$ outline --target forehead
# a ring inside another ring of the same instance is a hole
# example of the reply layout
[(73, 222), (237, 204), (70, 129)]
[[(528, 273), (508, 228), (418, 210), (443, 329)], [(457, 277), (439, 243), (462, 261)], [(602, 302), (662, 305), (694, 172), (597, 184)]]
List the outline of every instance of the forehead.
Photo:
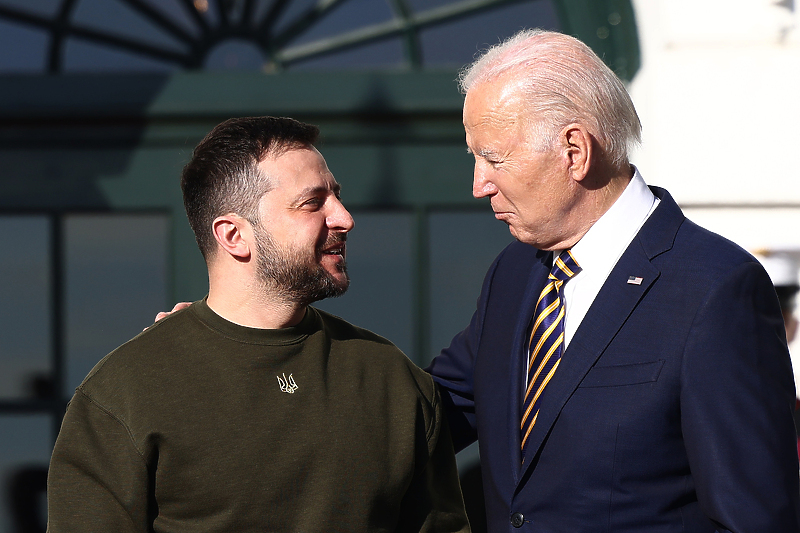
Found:
[(517, 84), (512, 81), (508, 80), (506, 76), (502, 76), (497, 79), (481, 82), (469, 90), (465, 99), (463, 114), (463, 120), (468, 139), (477, 136), (476, 140), (487, 141), (484, 137), (494, 138), (495, 137), (504, 138), (516, 135), (522, 122), (522, 97)]
[(290, 194), (312, 187), (319, 187), (332, 188), (337, 185), (322, 155), (312, 146), (291, 149), (276, 156), (269, 156), (259, 163), (259, 168), (272, 183), (272, 190), (280, 191)]

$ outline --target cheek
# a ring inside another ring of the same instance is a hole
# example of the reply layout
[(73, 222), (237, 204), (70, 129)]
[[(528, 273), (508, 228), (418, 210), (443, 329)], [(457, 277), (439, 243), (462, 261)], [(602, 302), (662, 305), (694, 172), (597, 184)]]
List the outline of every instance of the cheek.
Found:
[(514, 199), (508, 201), (513, 203), (519, 215), (524, 226), (532, 229), (551, 224), (555, 221), (561, 220), (566, 202), (563, 192), (542, 187), (535, 189), (517, 189)]
[(547, 191), (540, 185), (538, 185), (529, 180), (524, 181), (517, 179), (515, 180), (508, 180), (503, 188), (504, 196), (518, 208), (522, 210), (529, 210), (537, 208), (543, 201), (547, 202)]
[(311, 227), (307, 228), (306, 241), (315, 247), (323, 246), (327, 240), (330, 232), (323, 217)]

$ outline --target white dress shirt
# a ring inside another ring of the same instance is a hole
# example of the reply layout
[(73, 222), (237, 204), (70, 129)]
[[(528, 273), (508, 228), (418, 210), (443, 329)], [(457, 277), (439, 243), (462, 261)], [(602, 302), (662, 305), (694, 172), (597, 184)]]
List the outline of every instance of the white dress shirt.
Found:
[(622, 194), (610, 208), (571, 249), (572, 255), (583, 270), (564, 285), (565, 312), (565, 326), (564, 349), (565, 349), (585, 316), (609, 274), (641, 228), (660, 202), (648, 188), (638, 170), (634, 168), (634, 176)]

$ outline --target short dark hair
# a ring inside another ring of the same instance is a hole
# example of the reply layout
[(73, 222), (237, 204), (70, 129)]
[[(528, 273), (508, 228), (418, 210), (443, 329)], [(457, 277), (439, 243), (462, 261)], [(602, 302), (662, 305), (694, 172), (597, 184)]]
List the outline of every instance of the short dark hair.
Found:
[(302, 123), (293, 119), (264, 116), (230, 119), (216, 126), (195, 148), (192, 158), (182, 171), (181, 185), (186, 213), (201, 252), (207, 262), (216, 248), (211, 226), (215, 218), (226, 214), (235, 213), (256, 225), (258, 218), (258, 200), (274, 186), (266, 176), (259, 172), (258, 164), (269, 156), (278, 156), (289, 150), (311, 146), (317, 141), (319, 130), (316, 126)]

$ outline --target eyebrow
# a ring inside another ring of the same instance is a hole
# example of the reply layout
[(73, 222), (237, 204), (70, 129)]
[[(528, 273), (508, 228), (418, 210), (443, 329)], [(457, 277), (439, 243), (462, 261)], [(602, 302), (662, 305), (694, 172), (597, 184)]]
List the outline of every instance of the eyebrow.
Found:
[(480, 157), (485, 159), (494, 158), (498, 157), (498, 152), (488, 149), (480, 149), (475, 153), (471, 148), (467, 147), (467, 153), (471, 155), (476, 155)]
[(321, 193), (326, 193), (331, 191), (338, 196), (341, 190), (341, 185), (337, 182), (330, 188), (323, 186), (318, 186), (308, 187), (302, 190), (296, 197), (296, 201), (300, 201), (302, 199), (306, 197), (315, 195)]

